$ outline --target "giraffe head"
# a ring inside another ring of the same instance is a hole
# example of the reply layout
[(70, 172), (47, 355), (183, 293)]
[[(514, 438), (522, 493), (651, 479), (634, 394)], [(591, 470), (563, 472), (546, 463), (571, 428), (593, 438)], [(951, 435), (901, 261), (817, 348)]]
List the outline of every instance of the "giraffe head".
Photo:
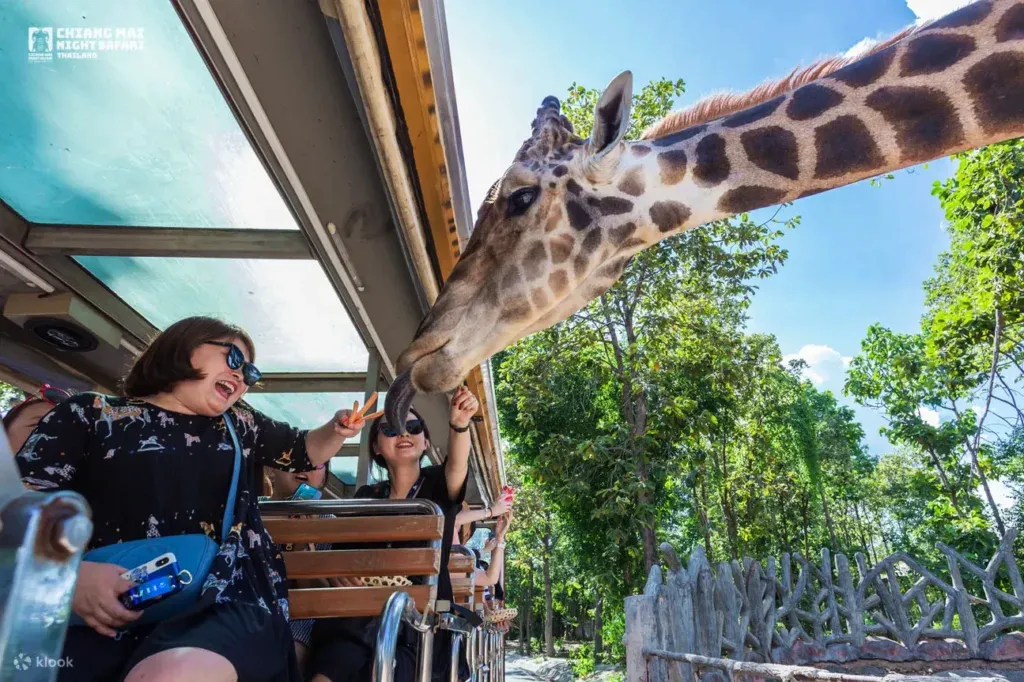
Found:
[(629, 125), (632, 96), (632, 74), (625, 71), (612, 81), (595, 106), (593, 133), (588, 140), (581, 139), (561, 111), (558, 98), (546, 96), (532, 121), (532, 135), (524, 142), (511, 166), (492, 187), (481, 207), (469, 243), (410, 347), (399, 357), (398, 366), (417, 391), (450, 391), (474, 367), (499, 350), (529, 334), (570, 316), (617, 280), (629, 258), (647, 243), (638, 238), (637, 197), (643, 193), (642, 177), (624, 175), (626, 145), (623, 140)]
[(521, 338), (566, 319), (614, 284), (632, 255), (670, 235), (701, 224), (850, 184), (868, 177), (1024, 134), (1024, 0), (980, 0), (930, 24), (912, 27), (858, 57), (826, 59), (739, 96), (716, 96), (654, 124), (639, 142), (625, 142), (632, 99), (632, 77), (627, 71), (613, 80), (595, 106), (593, 133), (588, 141), (575, 136), (555, 97), (545, 98), (533, 121), (532, 134), (482, 205), (468, 246), (410, 345), (398, 360), (399, 375), (386, 396), (388, 420), (406, 413), (414, 393), (452, 390), (472, 368)]

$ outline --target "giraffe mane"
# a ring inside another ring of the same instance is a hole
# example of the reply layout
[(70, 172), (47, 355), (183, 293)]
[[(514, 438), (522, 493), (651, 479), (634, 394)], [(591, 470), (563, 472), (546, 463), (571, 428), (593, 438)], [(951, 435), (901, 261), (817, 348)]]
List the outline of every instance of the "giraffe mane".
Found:
[(738, 112), (799, 88), (804, 85), (831, 74), (851, 63), (885, 49), (927, 26), (927, 23), (908, 27), (885, 40), (877, 42), (866, 51), (850, 57), (840, 56), (827, 57), (805, 67), (798, 67), (781, 79), (766, 82), (745, 93), (723, 92), (711, 94), (687, 108), (670, 113), (647, 128), (640, 137), (645, 140), (661, 137)]

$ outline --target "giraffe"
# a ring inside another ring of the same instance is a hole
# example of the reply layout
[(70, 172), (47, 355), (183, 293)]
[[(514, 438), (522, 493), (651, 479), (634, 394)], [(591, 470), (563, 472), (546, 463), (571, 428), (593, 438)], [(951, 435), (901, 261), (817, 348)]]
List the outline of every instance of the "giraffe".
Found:
[(670, 236), (711, 221), (794, 200), (908, 166), (1024, 135), (1024, 0), (980, 0), (928, 24), (908, 28), (858, 58), (825, 60), (742, 95), (717, 95), (655, 123), (636, 142), (624, 141), (632, 99), (632, 76), (627, 70), (612, 80), (595, 105), (593, 133), (587, 141), (575, 135), (555, 96), (545, 97), (532, 123), (532, 133), (482, 204), (468, 245), (411, 343), (397, 361), (399, 374), (386, 399), (387, 420), (396, 425), (417, 392), (451, 391), (472, 368), (518, 340), (567, 318), (615, 284), (632, 256)]

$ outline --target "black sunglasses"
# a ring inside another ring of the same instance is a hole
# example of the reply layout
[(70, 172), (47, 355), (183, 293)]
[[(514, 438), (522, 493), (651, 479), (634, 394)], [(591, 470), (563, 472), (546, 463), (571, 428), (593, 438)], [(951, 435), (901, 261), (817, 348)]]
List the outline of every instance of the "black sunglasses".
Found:
[[(411, 435), (418, 435), (424, 432), (425, 427), (423, 421), (419, 419), (413, 419), (407, 421), (405, 425), (405, 432)], [(381, 434), (387, 437), (396, 437), (400, 435), (398, 431), (392, 428), (390, 424), (385, 421), (381, 423), (380, 430)]]
[(242, 371), (243, 381), (245, 385), (250, 387), (260, 381), (262, 374), (253, 363), (246, 361), (243, 353), (234, 343), (226, 342), (209, 341), (207, 343), (227, 348), (229, 349), (226, 360), (229, 369)]

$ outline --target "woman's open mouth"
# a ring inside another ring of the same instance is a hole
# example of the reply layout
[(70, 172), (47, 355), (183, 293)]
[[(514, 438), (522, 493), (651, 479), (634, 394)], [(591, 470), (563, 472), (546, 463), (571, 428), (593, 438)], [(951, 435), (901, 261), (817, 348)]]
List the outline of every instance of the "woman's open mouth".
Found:
[(396, 449), (405, 449), (414, 447), (411, 441), (404, 439), (400, 439), (396, 444)]
[(222, 398), (227, 401), (237, 392), (238, 388), (237, 384), (234, 382), (226, 380), (218, 380), (215, 385), (215, 389)]

